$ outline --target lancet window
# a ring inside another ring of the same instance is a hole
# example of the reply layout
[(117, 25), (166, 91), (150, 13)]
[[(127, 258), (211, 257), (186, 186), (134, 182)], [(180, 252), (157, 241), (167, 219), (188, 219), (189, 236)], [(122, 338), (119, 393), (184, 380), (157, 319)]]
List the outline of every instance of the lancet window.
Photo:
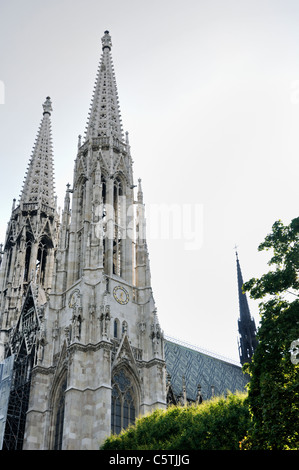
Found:
[(121, 261), (122, 253), (122, 240), (123, 236), (122, 217), (123, 205), (124, 201), (122, 195), (123, 197), (123, 188), (122, 183), (119, 178), (116, 178), (114, 182), (114, 218), (114, 228), (113, 251), (113, 273), (121, 277), (122, 271)]
[(42, 241), (39, 244), (37, 257), (36, 266), (36, 282), (42, 285), (44, 285), (46, 278), (46, 269), (47, 263), (48, 249), (47, 244)]
[[(103, 212), (102, 217), (103, 215), (103, 223), (106, 212), (106, 195), (107, 187), (105, 178), (102, 175), (101, 180), (102, 196)], [(106, 247), (107, 245), (105, 237), (103, 232), (103, 266), (105, 266), (106, 252)]]
[(113, 334), (114, 338), (118, 338), (119, 334), (119, 321), (120, 320), (116, 319), (114, 321), (113, 327), (114, 329)]
[(27, 282), (30, 280), (30, 265), (32, 246), (32, 240), (27, 238), (26, 244), (25, 259), (24, 277), (24, 281)]
[(121, 430), (127, 428), (131, 424), (135, 424), (136, 410), (136, 393), (132, 382), (128, 374), (127, 375), (123, 369), (114, 374), (112, 382), (111, 416), (111, 432), (115, 434), (120, 434)]
[(65, 411), (65, 392), (67, 384), (67, 380), (66, 375), (60, 384), (57, 397), (56, 406), (55, 426), (54, 443), (54, 450), (62, 450), (63, 433), (64, 415)]

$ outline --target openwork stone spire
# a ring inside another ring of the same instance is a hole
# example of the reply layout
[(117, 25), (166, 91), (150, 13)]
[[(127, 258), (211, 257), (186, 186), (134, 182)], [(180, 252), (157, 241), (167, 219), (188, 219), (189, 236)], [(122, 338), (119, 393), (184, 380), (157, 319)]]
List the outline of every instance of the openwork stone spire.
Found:
[(94, 90), (86, 130), (85, 139), (87, 142), (90, 138), (103, 137), (111, 137), (122, 142), (124, 140), (119, 105), (117, 88), (111, 54), (112, 41), (108, 31), (105, 31), (102, 41), (102, 54), (98, 68)]
[(43, 105), (43, 116), (28, 167), (20, 198), (20, 202), (25, 204), (32, 203), (36, 204), (41, 203), (54, 208), (55, 206), (54, 181), (53, 151), (52, 147), (51, 124), (50, 118), (52, 110), (52, 105), (50, 97), (47, 97), (45, 102)]

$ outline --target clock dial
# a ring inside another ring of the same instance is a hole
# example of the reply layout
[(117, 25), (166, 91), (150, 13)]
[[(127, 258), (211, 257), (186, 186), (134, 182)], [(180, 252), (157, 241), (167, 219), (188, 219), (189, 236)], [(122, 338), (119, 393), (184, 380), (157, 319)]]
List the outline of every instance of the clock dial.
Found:
[(113, 290), (113, 295), (116, 301), (121, 304), (123, 305), (128, 303), (129, 299), (129, 294), (125, 288), (121, 286), (116, 286)]

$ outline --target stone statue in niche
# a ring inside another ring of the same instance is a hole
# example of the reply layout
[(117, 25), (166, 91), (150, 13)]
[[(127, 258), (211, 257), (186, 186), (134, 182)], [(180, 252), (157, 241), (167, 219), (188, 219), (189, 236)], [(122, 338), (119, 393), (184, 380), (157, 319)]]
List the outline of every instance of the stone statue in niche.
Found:
[(73, 310), (72, 321), (72, 334), (70, 331), (70, 340), (72, 335), (72, 337), (73, 341), (78, 340), (80, 340), (81, 334), (82, 317), (81, 315), (82, 311), (81, 302), (81, 294), (79, 290), (80, 289), (75, 289), (71, 294), (69, 298), (69, 307)]
[(110, 322), (111, 318), (110, 311), (110, 305), (102, 305), (101, 308), (100, 323), (101, 321), (101, 332), (103, 337), (108, 337), (108, 336), (110, 329)]

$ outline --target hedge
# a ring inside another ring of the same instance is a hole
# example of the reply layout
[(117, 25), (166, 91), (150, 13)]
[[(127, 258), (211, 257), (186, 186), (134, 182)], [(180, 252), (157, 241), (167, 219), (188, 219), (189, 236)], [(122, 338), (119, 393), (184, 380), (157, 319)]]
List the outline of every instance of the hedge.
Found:
[(199, 405), (183, 406), (172, 406), (165, 410), (158, 409), (153, 412), (138, 419), (134, 425), (123, 431), (118, 435), (112, 435), (101, 445), (101, 450), (238, 450), (249, 426), (250, 416), (246, 400), (247, 394), (243, 393), (230, 394), (226, 397), (216, 397)]

